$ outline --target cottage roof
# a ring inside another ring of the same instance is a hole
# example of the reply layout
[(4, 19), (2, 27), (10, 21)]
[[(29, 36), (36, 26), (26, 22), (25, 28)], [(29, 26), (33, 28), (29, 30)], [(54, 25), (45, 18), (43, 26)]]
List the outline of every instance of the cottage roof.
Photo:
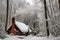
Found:
[[(29, 26), (21, 22), (15, 21), (15, 25), (23, 32), (28, 32)], [(12, 24), (6, 29), (8, 30), (11, 26)]]

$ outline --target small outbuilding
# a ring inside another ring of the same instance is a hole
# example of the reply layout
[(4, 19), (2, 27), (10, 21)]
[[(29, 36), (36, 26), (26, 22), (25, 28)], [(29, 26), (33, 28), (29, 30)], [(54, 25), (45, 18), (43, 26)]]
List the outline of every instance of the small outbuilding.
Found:
[(28, 25), (25, 24), (21, 22), (15, 21), (15, 18), (12, 18), (12, 25), (10, 25), (7, 29), (8, 34), (14, 33), (12, 34), (17, 35), (23, 35), (27, 36), (29, 33), (30, 31), (31, 33), (31, 30)]

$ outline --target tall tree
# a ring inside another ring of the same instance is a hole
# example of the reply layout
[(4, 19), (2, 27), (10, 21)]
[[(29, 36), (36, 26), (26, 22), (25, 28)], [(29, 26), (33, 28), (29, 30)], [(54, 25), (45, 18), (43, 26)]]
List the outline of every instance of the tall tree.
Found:
[[(44, 0), (44, 4), (45, 14), (45, 19), (48, 19), (47, 15), (47, 11), (46, 0)], [(46, 24), (47, 36), (49, 36), (49, 30), (48, 25), (48, 21), (46, 21)]]
[(59, 2), (59, 10), (60, 8), (60, 0), (58, 0)]
[(5, 31), (7, 31), (7, 27), (8, 21), (8, 16), (9, 4), (9, 0), (7, 0), (7, 8), (6, 19), (5, 27)]

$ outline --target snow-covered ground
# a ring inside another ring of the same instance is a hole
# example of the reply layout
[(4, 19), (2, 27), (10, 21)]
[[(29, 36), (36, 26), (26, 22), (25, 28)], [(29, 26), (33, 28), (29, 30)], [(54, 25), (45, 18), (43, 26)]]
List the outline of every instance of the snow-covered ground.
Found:
[(9, 37), (4, 39), (0, 39), (1, 40), (60, 40), (60, 37), (55, 37), (51, 36), (47, 37), (38, 37), (30, 35), (28, 36), (9, 36)]
[(0, 40), (2, 40), (1, 38)]

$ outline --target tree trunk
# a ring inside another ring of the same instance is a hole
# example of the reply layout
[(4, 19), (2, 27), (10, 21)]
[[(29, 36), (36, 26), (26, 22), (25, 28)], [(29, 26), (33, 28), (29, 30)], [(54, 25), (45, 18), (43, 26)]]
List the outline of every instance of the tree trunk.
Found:
[(8, 16), (9, 4), (9, 0), (7, 0), (7, 9), (6, 18), (5, 29), (6, 33), (7, 32), (7, 28), (8, 22)]
[(59, 10), (60, 8), (60, 0), (58, 0), (59, 2)]
[[(44, 4), (45, 12), (45, 19), (48, 19), (47, 14), (47, 9), (46, 4), (46, 0), (44, 0)], [(48, 21), (46, 21), (46, 24), (47, 36), (49, 36), (49, 30), (48, 25)]]

